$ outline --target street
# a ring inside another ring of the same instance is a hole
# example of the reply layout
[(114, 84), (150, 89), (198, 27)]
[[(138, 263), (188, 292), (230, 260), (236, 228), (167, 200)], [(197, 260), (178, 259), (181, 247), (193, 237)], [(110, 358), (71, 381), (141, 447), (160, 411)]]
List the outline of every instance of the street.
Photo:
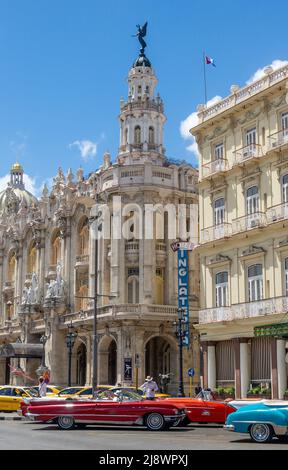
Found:
[(0, 421), (0, 450), (100, 450), (190, 450), (270, 450), (274, 449), (281, 450), (288, 450), (288, 443), (281, 442), (276, 439), (270, 444), (254, 444), (247, 435), (235, 434), (225, 431), (220, 426), (195, 425), (184, 428), (178, 428), (163, 432), (150, 432), (143, 428), (137, 427), (127, 427), (89, 426), (83, 430), (62, 431), (55, 425), (36, 424), (26, 421)]

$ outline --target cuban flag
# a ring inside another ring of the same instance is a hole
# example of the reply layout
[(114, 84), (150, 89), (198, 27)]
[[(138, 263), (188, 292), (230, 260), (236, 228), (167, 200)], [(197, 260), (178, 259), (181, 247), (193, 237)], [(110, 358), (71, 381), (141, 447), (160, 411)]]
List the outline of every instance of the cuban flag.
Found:
[(215, 68), (216, 66), (214, 60), (214, 59), (208, 56), (205, 56), (205, 59), (206, 65), (212, 64)]

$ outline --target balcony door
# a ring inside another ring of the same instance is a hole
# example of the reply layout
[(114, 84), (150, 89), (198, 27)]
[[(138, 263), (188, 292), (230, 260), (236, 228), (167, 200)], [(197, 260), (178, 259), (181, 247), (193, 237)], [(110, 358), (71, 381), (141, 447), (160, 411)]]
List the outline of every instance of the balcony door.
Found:
[(228, 306), (228, 272), (221, 272), (216, 274), (215, 285), (216, 308), (222, 307), (224, 307)]
[(263, 269), (261, 264), (255, 264), (257, 265), (253, 265), (248, 268), (248, 286), (249, 302), (251, 302), (258, 301), (263, 299)]

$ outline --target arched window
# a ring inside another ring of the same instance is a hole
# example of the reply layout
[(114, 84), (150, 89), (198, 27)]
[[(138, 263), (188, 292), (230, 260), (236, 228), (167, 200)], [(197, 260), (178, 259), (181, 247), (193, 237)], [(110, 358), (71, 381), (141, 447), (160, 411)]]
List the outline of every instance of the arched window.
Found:
[(288, 296), (288, 259), (287, 257), (284, 261), (284, 266), (285, 282), (285, 295)]
[(221, 272), (216, 274), (215, 281), (215, 293), (216, 307), (223, 307), (228, 306), (228, 273), (226, 270), (225, 272)]
[(263, 271), (262, 264), (257, 264), (250, 266), (248, 269), (248, 285), (249, 301), (255, 301), (262, 300), (263, 298)]
[(253, 186), (248, 189), (246, 195), (246, 209), (247, 215), (254, 214), (258, 212), (259, 212), (259, 191), (257, 186)]
[(164, 303), (164, 276), (163, 269), (159, 268), (160, 269), (156, 269), (155, 286), (155, 304), (159, 305), (163, 305)]
[(128, 279), (128, 303), (134, 304), (138, 304), (139, 302), (139, 277), (134, 275), (135, 276), (129, 276)]
[(140, 126), (135, 126), (134, 133), (134, 142), (137, 146), (138, 145), (141, 143), (141, 130)]
[(36, 273), (37, 269), (37, 249), (34, 243), (30, 246), (29, 252), (28, 250), (27, 269), (27, 273)]
[(15, 281), (16, 271), (16, 257), (15, 253), (13, 253), (9, 256), (8, 263), (8, 280), (9, 282), (13, 282)]
[(56, 233), (52, 239), (51, 246), (51, 264), (56, 265), (61, 259), (61, 241), (60, 232), (56, 232)]
[(282, 181), (282, 202), (284, 203), (288, 203), (288, 174), (287, 174), (283, 176)]
[(220, 199), (215, 200), (214, 205), (214, 225), (219, 225), (224, 223), (225, 219), (225, 202), (224, 198), (220, 198)]
[(155, 142), (155, 134), (154, 129), (151, 125), (149, 128), (149, 144), (153, 145)]
[(83, 220), (79, 227), (79, 255), (88, 255), (89, 253), (89, 229), (88, 220), (87, 218)]

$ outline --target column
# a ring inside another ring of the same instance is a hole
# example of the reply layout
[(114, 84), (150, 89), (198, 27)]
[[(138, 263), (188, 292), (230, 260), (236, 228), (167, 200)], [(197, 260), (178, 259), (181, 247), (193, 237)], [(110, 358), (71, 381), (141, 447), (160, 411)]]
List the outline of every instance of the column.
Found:
[(283, 399), (285, 390), (286, 390), (287, 386), (287, 374), (286, 370), (285, 353), (285, 340), (283, 339), (278, 339), (276, 340), (277, 362), (277, 367), (278, 389), (278, 397), (279, 399)]
[(210, 342), (209, 341), (207, 350), (208, 360), (208, 388), (211, 388), (213, 391), (216, 387), (216, 356), (215, 343)]
[(235, 368), (235, 398), (237, 399), (241, 398), (241, 374), (240, 367), (241, 369), (240, 356), (240, 343), (239, 339), (235, 339), (234, 342), (234, 348)]
[(274, 337), (270, 339), (270, 354), (271, 374), (271, 385), (272, 399), (277, 399), (278, 397), (278, 380), (277, 359), (277, 341), (275, 337)]
[(240, 372), (241, 394), (241, 398), (245, 398), (247, 397), (247, 393), (249, 389), (251, 380), (251, 367), (250, 348), (248, 343), (248, 339), (242, 338), (240, 338)]

